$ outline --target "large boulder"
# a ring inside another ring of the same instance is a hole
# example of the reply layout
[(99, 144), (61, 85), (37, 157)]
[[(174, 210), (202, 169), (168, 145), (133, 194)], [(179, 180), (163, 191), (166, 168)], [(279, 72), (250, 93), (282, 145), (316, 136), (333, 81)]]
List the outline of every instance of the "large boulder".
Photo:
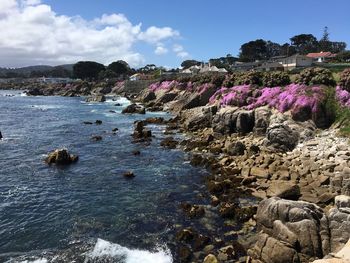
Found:
[(293, 201), (281, 199), (277, 197), (273, 197), (262, 201), (259, 205), (256, 216), (258, 229), (259, 233), (255, 245), (247, 252), (251, 257), (259, 262), (270, 263), (286, 263), (307, 262), (318, 258), (322, 258), (330, 252), (330, 239), (328, 225), (328, 220), (322, 209), (313, 204), (301, 201)]
[(299, 138), (299, 134), (295, 131), (293, 131), (288, 125), (276, 123), (272, 125), (267, 129), (267, 140), (266, 142), (267, 146), (271, 146), (276, 149), (283, 151), (289, 151), (293, 150), (298, 143)]
[(219, 110), (213, 118), (212, 126), (214, 131), (217, 132), (224, 134), (230, 134), (236, 131), (237, 111), (240, 108), (236, 107), (224, 107)]
[(332, 252), (337, 252), (347, 243), (350, 238), (350, 196), (341, 195), (335, 197), (335, 207), (329, 211), (329, 222), (330, 226), (331, 244), (330, 242)]
[(122, 110), (122, 114), (144, 114), (146, 113), (145, 108), (137, 104), (131, 104), (126, 107), (126, 108)]
[(63, 165), (67, 165), (78, 161), (78, 156), (70, 154), (69, 153), (67, 149), (57, 149), (53, 152), (49, 153), (46, 159), (45, 158), (46, 163), (50, 164)]
[(138, 97), (137, 100), (143, 103), (146, 103), (156, 99), (157, 98), (154, 92), (151, 90), (147, 88), (148, 89), (143, 90)]
[(265, 134), (270, 123), (270, 118), (272, 114), (271, 111), (271, 109), (267, 107), (261, 107), (254, 110), (254, 132), (259, 135), (265, 135)]
[(240, 133), (241, 134), (246, 134), (252, 132), (254, 127), (254, 111), (252, 111), (240, 110), (237, 115), (236, 126), (236, 132)]
[(106, 97), (102, 94), (98, 94), (100, 95), (94, 95), (86, 98), (86, 102), (104, 102), (106, 101)]
[(213, 116), (216, 112), (218, 107), (214, 106), (202, 106), (204, 107), (199, 107), (183, 111), (181, 114), (181, 118), (184, 120), (184, 126), (186, 130), (193, 131), (200, 129), (207, 128), (211, 126)]
[(36, 87), (30, 89), (25, 93), (29, 96), (40, 96), (44, 95), (43, 91), (40, 89)]

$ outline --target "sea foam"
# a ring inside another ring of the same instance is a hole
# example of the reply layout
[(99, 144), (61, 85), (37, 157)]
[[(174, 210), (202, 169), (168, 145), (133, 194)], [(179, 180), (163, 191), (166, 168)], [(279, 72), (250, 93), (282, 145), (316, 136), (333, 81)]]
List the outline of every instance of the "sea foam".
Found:
[(93, 250), (85, 255), (89, 258), (95, 260), (101, 258), (114, 258), (124, 263), (141, 263), (139, 262), (148, 263), (172, 263), (173, 261), (170, 251), (167, 249), (159, 249), (154, 252), (144, 250), (132, 249), (127, 248), (101, 239), (98, 239)]

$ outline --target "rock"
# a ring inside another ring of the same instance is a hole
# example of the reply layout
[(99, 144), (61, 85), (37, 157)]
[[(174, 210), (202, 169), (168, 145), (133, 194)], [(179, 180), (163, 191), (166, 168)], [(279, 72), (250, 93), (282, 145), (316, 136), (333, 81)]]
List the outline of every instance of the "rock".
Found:
[(101, 125), (102, 123), (102, 121), (100, 120), (96, 120), (95, 123), (97, 125)]
[(83, 124), (88, 125), (92, 125), (93, 123), (88, 121), (84, 121)]
[(299, 138), (299, 134), (291, 129), (289, 126), (282, 124), (272, 124), (267, 130), (267, 146), (271, 146), (279, 150), (284, 151), (288, 151), (293, 150), (296, 145), (297, 145)]
[(58, 149), (53, 152), (49, 153), (46, 159), (45, 158), (46, 163), (50, 164), (63, 165), (67, 165), (78, 161), (78, 156), (70, 154), (69, 153), (66, 149)]
[(235, 156), (244, 155), (246, 148), (244, 144), (242, 142), (238, 141), (233, 143), (228, 143), (228, 145), (226, 147), (226, 152), (230, 155)]
[(350, 196), (339, 195), (335, 197), (335, 208), (330, 209), (328, 219), (329, 217), (329, 224), (331, 239), (331, 252), (338, 252), (346, 243), (350, 238)]
[(145, 122), (145, 123), (150, 124), (163, 124), (164, 122), (164, 118), (160, 117), (150, 117), (146, 119)]
[(228, 245), (230, 246), (223, 247), (219, 249), (218, 254), (218, 260), (222, 261), (226, 262), (224, 261), (230, 260), (234, 258), (235, 253), (234, 249), (232, 245)]
[(3, 138), (1, 131), (0, 132), (0, 140), (4, 139)]
[(152, 136), (152, 131), (147, 129), (146, 130), (144, 121), (136, 121), (134, 124), (135, 126), (133, 135), (134, 139), (150, 140)]
[(178, 255), (181, 263), (182, 262), (189, 262), (192, 257), (192, 253), (190, 248), (186, 246), (183, 246), (183, 245), (178, 248)]
[(121, 103), (117, 103), (113, 105), (117, 107), (119, 107), (123, 105)]
[(272, 197), (276, 196), (282, 198), (292, 200), (298, 200), (301, 194), (300, 193), (300, 189), (298, 185), (293, 182), (289, 181), (273, 181), (267, 190), (267, 197)]
[(349, 263), (350, 261), (350, 238), (349, 240), (342, 249), (335, 254), (334, 253), (327, 256), (327, 258), (314, 261), (311, 263)]
[(187, 229), (183, 229), (178, 232), (177, 232), (176, 236), (176, 240), (179, 241), (188, 243), (194, 239), (194, 235), (195, 235), (192, 229), (190, 228), (185, 228)]
[(198, 107), (181, 112), (181, 117), (184, 121), (184, 126), (186, 130), (191, 131), (195, 131), (197, 130), (211, 127), (212, 119), (213, 115), (216, 113), (217, 107), (215, 106), (205, 106), (201, 107)]
[(260, 147), (256, 145), (251, 145), (249, 148), (249, 153), (252, 154), (258, 154), (260, 151)]
[(261, 107), (254, 110), (254, 122), (255, 120), (254, 126), (254, 130), (253, 128), (254, 133), (258, 134), (259, 135), (265, 135), (265, 134), (270, 123), (271, 111), (272, 110), (267, 107)]
[(225, 218), (234, 217), (236, 208), (236, 205), (229, 203), (224, 203), (220, 206), (219, 211), (220, 215)]
[(304, 262), (309, 262), (310, 259), (321, 258), (329, 253), (330, 247), (330, 239), (328, 227), (328, 219), (322, 210), (317, 206), (313, 204), (301, 201), (293, 201), (281, 199), (276, 197), (260, 201), (256, 215), (258, 231), (259, 232), (257, 241), (253, 247), (248, 250), (248, 254), (255, 260), (259, 260), (262, 262), (283, 262), (287, 263)]
[(43, 91), (38, 88), (32, 88), (25, 93), (29, 96), (42, 96), (44, 95)]
[(86, 102), (104, 102), (106, 101), (106, 97), (102, 94), (101, 95), (97, 95), (91, 96), (87, 98), (86, 97)]
[(109, 110), (110, 113), (115, 113), (117, 112), (113, 110)]
[(166, 137), (168, 138), (163, 139), (160, 144), (160, 145), (169, 149), (175, 149), (177, 147), (178, 143), (179, 142), (173, 139), (175, 138), (171, 137)]
[(135, 150), (131, 153), (136, 156), (137, 156), (141, 154), (142, 153), (138, 150)]
[(145, 108), (136, 104), (132, 104), (126, 107), (126, 108), (122, 110), (122, 114), (144, 114), (146, 113)]
[(214, 131), (223, 134), (231, 134), (235, 132), (236, 132), (237, 111), (239, 109), (236, 107), (225, 107), (223, 108), (222, 108), (217, 112), (213, 118), (212, 125)]
[(188, 203), (183, 203), (182, 202), (181, 207), (184, 211), (188, 217), (192, 218), (196, 218), (201, 217), (205, 214), (205, 210), (203, 206), (197, 205), (192, 205)]
[(102, 136), (96, 135), (95, 135), (90, 138), (94, 141), (101, 141), (102, 140)]
[(270, 177), (269, 170), (267, 169), (262, 168), (258, 167), (252, 167), (250, 170), (250, 175), (255, 177), (257, 178), (264, 179), (268, 179)]
[(254, 112), (252, 111), (248, 111), (240, 110), (237, 116), (236, 125), (236, 131), (241, 134), (246, 134), (253, 131), (254, 125)]
[(210, 254), (208, 255), (204, 258), (203, 263), (218, 263), (218, 261), (216, 257), (214, 256), (216, 255)]
[(141, 101), (142, 103), (146, 103), (156, 99), (157, 98), (154, 92), (149, 89), (146, 89), (141, 92), (141, 93), (138, 97), (138, 101)]
[(112, 132), (116, 132), (120, 129), (117, 128), (114, 128), (113, 127)]
[(134, 173), (130, 171), (126, 172), (122, 175), (127, 179), (131, 179), (135, 177)]

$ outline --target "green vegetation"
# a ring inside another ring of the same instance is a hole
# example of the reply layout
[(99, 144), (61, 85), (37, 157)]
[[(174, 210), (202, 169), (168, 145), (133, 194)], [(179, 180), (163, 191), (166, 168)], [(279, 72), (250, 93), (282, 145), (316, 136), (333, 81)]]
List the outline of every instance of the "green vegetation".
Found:
[(295, 78), (295, 82), (301, 84), (309, 85), (313, 85), (320, 84), (328, 86), (335, 86), (336, 84), (331, 71), (328, 70), (323, 68), (316, 67), (314, 68), (307, 68), (301, 71)]
[(84, 80), (88, 79), (89, 80), (97, 80), (100, 73), (100, 72), (105, 70), (105, 66), (99, 63), (91, 61), (80, 61), (73, 66), (73, 74), (75, 78), (79, 78)]

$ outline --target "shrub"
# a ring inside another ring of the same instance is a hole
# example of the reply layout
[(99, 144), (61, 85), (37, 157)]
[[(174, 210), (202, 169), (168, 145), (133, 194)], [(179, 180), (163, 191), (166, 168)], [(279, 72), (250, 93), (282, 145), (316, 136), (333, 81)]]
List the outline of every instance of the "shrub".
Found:
[(235, 85), (256, 85), (261, 86), (262, 84), (262, 74), (261, 72), (253, 71), (247, 71), (249, 72), (241, 73), (237, 73), (235, 80)]
[(349, 68), (347, 69), (346, 69), (341, 73), (339, 83), (340, 86), (347, 91), (349, 91), (350, 93), (350, 68)]
[(331, 72), (327, 69), (321, 68), (316, 68), (308, 68), (301, 71), (296, 77), (296, 78), (295, 82), (299, 84), (312, 85), (321, 85), (319, 84), (330, 86), (335, 86), (335, 83), (336, 84)]
[(281, 86), (285, 86), (291, 83), (290, 78), (288, 74), (284, 72), (266, 72), (263, 77), (262, 82), (263, 86), (272, 87)]

